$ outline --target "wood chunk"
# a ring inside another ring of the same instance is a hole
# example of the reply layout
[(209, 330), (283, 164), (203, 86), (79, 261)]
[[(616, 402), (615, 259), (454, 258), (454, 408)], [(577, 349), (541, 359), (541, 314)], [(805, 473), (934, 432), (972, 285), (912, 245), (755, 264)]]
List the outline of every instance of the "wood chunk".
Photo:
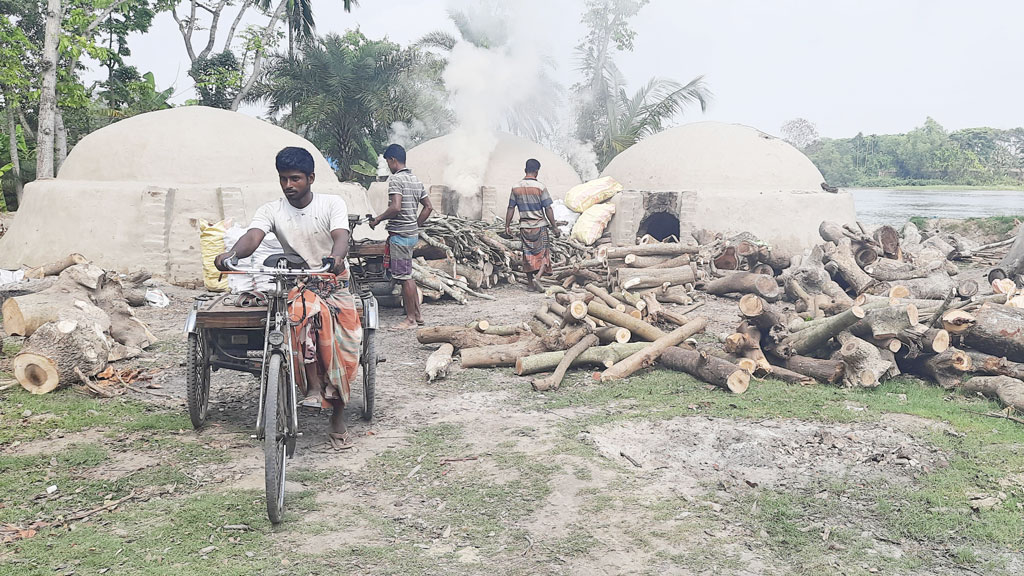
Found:
[(700, 351), (694, 351), (676, 347), (665, 349), (660, 358), (660, 362), (664, 367), (674, 370), (684, 372), (699, 380), (725, 389), (738, 394), (745, 392), (749, 386), (750, 376), (748, 372), (729, 362)]

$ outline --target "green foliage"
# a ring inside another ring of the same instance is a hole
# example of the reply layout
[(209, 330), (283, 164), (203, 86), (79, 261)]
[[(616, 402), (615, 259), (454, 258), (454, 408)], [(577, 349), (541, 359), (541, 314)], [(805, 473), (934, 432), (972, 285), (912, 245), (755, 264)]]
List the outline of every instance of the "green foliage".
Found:
[(337, 162), (340, 176), (345, 179), (357, 179), (371, 170), (376, 175), (377, 150), (384, 148), (391, 125), (396, 122), (408, 122), (417, 117), (427, 104), (416, 83), (406, 81), (426, 61), (422, 53), (414, 49), (404, 49), (388, 40), (371, 40), (358, 31), (350, 31), (342, 35), (333, 34), (302, 44), (294, 60), (281, 55), (270, 57), (264, 77), (250, 94), (253, 100), (266, 102), (271, 115), (311, 140), (328, 157)]
[(812, 142), (803, 149), (831, 184), (841, 186), (889, 187), (904, 185), (928, 185), (1019, 186), (1024, 184), (1024, 128), (1005, 130), (986, 128), (970, 128), (949, 133), (935, 120), (928, 118), (923, 125), (905, 134), (889, 135), (859, 135), (846, 139), (823, 139)]
[(196, 81), (195, 88), (198, 95), (198, 104), (215, 108), (230, 109), (233, 99), (241, 88), (243, 73), (239, 61), (231, 51), (225, 51), (205, 58), (199, 58), (193, 64), (189, 74)]

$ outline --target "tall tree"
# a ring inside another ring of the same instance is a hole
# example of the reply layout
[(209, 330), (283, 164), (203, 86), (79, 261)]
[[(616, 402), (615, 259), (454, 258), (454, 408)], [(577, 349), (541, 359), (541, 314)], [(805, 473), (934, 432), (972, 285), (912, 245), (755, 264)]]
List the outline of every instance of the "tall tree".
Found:
[[(236, 0), (217, 0), (211, 3), (200, 0), (175, 0), (171, 12), (181, 34), (191, 65), (189, 74), (196, 83), (200, 103), (235, 110), (246, 100), (262, 74), (266, 56), (275, 45), (282, 19), (286, 21), (290, 50), (294, 41), (303, 40), (311, 36), (315, 28), (310, 0), (242, 0), (241, 4), (236, 4)], [(268, 18), (265, 24), (243, 32), (244, 44), (239, 48), (233, 46), (241, 21), (253, 10)], [(234, 16), (225, 36), (220, 37), (222, 18), (228, 17), (233, 10)], [(342, 0), (344, 10), (348, 13), (358, 0)], [(200, 43), (193, 35), (199, 31), (206, 31), (205, 43)], [(179, 13), (179, 6), (187, 3), (188, 11)], [(220, 50), (215, 52), (219, 42)], [(236, 52), (241, 52), (241, 59)]]
[[(17, 124), (16, 115), (30, 85), (28, 72), (25, 66), (25, 55), (33, 51), (34, 47), (21, 29), (13, 24), (8, 16), (2, 15), (0, 19), (0, 95), (2, 95), (5, 114), (5, 130), (7, 134), (8, 156), (11, 175), (16, 202), (20, 203), (23, 193), (23, 179), (21, 167), (20, 149), (22, 145)], [(0, 203), (4, 202), (0, 193)]]
[(415, 85), (403, 81), (403, 77), (424, 65), (424, 56), (413, 49), (405, 49), (387, 40), (370, 40), (358, 31), (350, 31), (342, 35), (332, 34), (300, 44), (294, 59), (283, 55), (271, 56), (266, 73), (251, 93), (250, 100), (266, 102), (269, 113), (283, 122), (294, 126), (337, 164), (340, 177), (347, 179), (357, 178), (361, 173), (357, 168), (365, 162), (376, 166), (377, 152), (385, 144), (391, 125), (396, 122), (406, 122), (417, 116), (423, 103), (421, 94)]
[(698, 104), (704, 112), (711, 95), (701, 75), (685, 84), (666, 79), (653, 78), (631, 96), (625, 89), (623, 76), (614, 62), (613, 52), (632, 51), (636, 33), (629, 25), (629, 21), (649, 0), (587, 0), (582, 22), (587, 26), (588, 33), (576, 48), (579, 69), (584, 79), (572, 87), (577, 107), (575, 117), (576, 139), (593, 144), (598, 160), (598, 167), (603, 168), (616, 155), (643, 138), (666, 128), (671, 121), (691, 105)]
[(57, 79), (57, 60), (63, 10), (61, 0), (47, 0), (46, 11), (46, 20), (42, 58), (42, 78), (39, 96), (39, 116), (37, 132), (37, 161), (36, 172), (38, 178), (51, 178), (55, 176), (54, 163), (54, 142), (57, 99), (56, 89)]

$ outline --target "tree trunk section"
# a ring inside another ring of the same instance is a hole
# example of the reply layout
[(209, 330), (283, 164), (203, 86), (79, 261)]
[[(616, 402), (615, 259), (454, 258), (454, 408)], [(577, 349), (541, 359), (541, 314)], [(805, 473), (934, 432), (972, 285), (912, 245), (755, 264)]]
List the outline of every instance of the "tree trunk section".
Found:
[(600, 377), (601, 383), (626, 378), (636, 372), (653, 364), (666, 349), (677, 345), (696, 334), (703, 331), (707, 325), (707, 320), (703, 318), (698, 318), (683, 326), (676, 329), (657, 340), (640, 352), (625, 359), (604, 371)]
[(65, 270), (73, 266), (80, 264), (87, 264), (88, 260), (82, 255), (77, 253), (73, 253), (57, 261), (34, 268), (30, 269), (25, 272), (25, 278), (32, 279), (40, 279), (46, 276), (51, 276), (58, 275)]
[(846, 372), (846, 365), (842, 360), (834, 359), (820, 359), (795, 355), (788, 358), (779, 359), (779, 364), (788, 369), (827, 384), (836, 384), (842, 381)]
[(492, 345), (477, 347), (468, 347), (460, 349), (461, 367), (466, 368), (486, 368), (512, 366), (516, 365), (518, 358), (535, 354), (544, 349), (537, 339), (528, 339), (509, 344)]
[(1006, 255), (999, 261), (998, 268), (1004, 272), (1007, 278), (1015, 279), (1019, 275), (1024, 274), (1024, 225), (1020, 225), (1018, 229), (1016, 238)]
[(673, 347), (664, 351), (660, 358), (660, 362), (663, 366), (672, 370), (685, 372), (701, 381), (726, 389), (734, 393), (744, 393), (749, 386), (750, 374), (730, 362), (709, 355), (703, 352), (693, 351), (677, 347)]
[(105, 332), (106, 317), (101, 311), (87, 304), (88, 308), (72, 308), (63, 311), (58, 320), (41, 325), (28, 340), (13, 362), (15, 377), (24, 388), (34, 394), (44, 394), (64, 385), (79, 381), (77, 370), (88, 376), (98, 374), (107, 364), (110, 351), (110, 343)]
[(621, 344), (627, 343), (631, 338), (631, 333), (628, 329), (616, 326), (611, 326), (597, 329), (595, 332), (602, 344), (620, 343)]
[(859, 337), (867, 339), (879, 340), (895, 338), (906, 329), (917, 324), (919, 320), (918, 309), (912, 304), (907, 304), (875, 309), (868, 311), (863, 319), (850, 328), (850, 332)]
[(981, 375), (1000, 376), (1006, 376), (1020, 380), (1024, 380), (1024, 364), (1009, 361), (1005, 358), (997, 357), (972, 350), (964, 351), (970, 356), (972, 364), (972, 373)]
[(693, 246), (676, 243), (664, 242), (642, 245), (608, 248), (606, 255), (606, 259), (624, 259), (628, 254), (632, 254), (640, 256), (677, 256), (685, 254), (696, 254), (700, 251), (698, 246)]
[(961, 389), (970, 392), (975, 392), (999, 399), (1001, 403), (1018, 411), (1024, 411), (1024, 383), (1020, 380), (1006, 376), (976, 376), (961, 384)]
[(612, 309), (600, 302), (593, 300), (588, 305), (588, 310), (590, 315), (611, 324), (628, 329), (637, 338), (652, 342), (664, 336), (665, 332), (641, 320), (632, 317), (627, 314)]
[(41, 58), (42, 77), (40, 86), (36, 152), (37, 156), (36, 179), (52, 178), (55, 176), (54, 165), (54, 146), (56, 107), (57, 60), (63, 10), (61, 0), (47, 0), (46, 5), (43, 52)]
[(975, 323), (965, 334), (964, 341), (967, 346), (990, 355), (1004, 357), (1013, 362), (1024, 362), (1024, 309), (1002, 305), (986, 304), (979, 309), (974, 315)]
[(786, 338), (776, 347), (778, 355), (785, 357), (796, 355), (805, 355), (821, 348), (827, 342), (865, 317), (865, 311), (856, 305), (845, 312), (825, 319), (815, 325)]
[(907, 358), (903, 360), (904, 364), (902, 368), (905, 372), (916, 374), (930, 379), (945, 389), (952, 389), (960, 385), (964, 375), (972, 370), (972, 360), (968, 354), (955, 348), (951, 347), (942, 353), (929, 356), (923, 355), (913, 359)]
[(639, 269), (621, 268), (616, 273), (619, 286), (623, 289), (630, 290), (658, 287), (666, 283), (677, 285), (693, 284), (698, 278), (694, 265), (689, 265), (672, 269)]
[[(648, 346), (648, 343), (629, 343), (627, 344), (612, 344), (588, 349), (572, 362), (571, 367), (596, 366), (607, 368), (632, 354), (636, 353)], [(515, 373), (521, 376), (554, 370), (565, 355), (565, 351), (554, 351), (519, 357), (515, 364)]]
[(449, 369), (453, 362), (454, 347), (448, 343), (444, 343), (434, 352), (429, 356), (426, 362), (425, 371), (426, 382), (430, 382), (447, 376)]
[(417, 339), (421, 344), (448, 343), (452, 344), (456, 349), (471, 348), (494, 345), (506, 345), (519, 341), (519, 336), (508, 337), (483, 334), (474, 329), (461, 326), (437, 326), (435, 327), (425, 327), (417, 329)]
[(846, 387), (877, 387), (881, 382), (884, 375), (893, 367), (893, 363), (883, 358), (877, 346), (871, 343), (846, 333), (840, 333), (836, 339), (843, 345), (837, 354), (847, 366), (843, 382)]
[(567, 371), (580, 355), (597, 344), (599, 340), (597, 336), (593, 334), (588, 334), (575, 345), (566, 351), (564, 355), (557, 365), (553, 374), (547, 377), (535, 379), (532, 384), (534, 390), (539, 391), (558, 389)]
[(864, 292), (875, 283), (874, 279), (863, 270), (854, 258), (851, 240), (843, 237), (837, 244), (826, 244), (825, 253), (828, 261), (836, 265), (839, 275), (854, 294), (858, 295)]
[(736, 272), (708, 283), (704, 287), (704, 291), (709, 294), (722, 295), (734, 293), (749, 294), (754, 294), (769, 302), (778, 301), (781, 297), (781, 291), (774, 277), (746, 272)]

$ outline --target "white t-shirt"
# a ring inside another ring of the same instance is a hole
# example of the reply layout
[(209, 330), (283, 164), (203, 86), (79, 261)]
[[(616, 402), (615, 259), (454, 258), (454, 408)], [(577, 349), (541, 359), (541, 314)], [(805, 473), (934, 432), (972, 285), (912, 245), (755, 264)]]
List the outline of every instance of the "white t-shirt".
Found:
[(341, 229), (349, 230), (347, 206), (340, 196), (324, 194), (314, 194), (311, 203), (302, 209), (293, 207), (284, 197), (259, 207), (248, 229), (260, 229), (265, 233), (274, 232), (285, 252), (297, 254), (303, 258), (311, 268), (320, 266), (322, 258), (330, 256), (333, 248), (333, 241), (331, 231)]

